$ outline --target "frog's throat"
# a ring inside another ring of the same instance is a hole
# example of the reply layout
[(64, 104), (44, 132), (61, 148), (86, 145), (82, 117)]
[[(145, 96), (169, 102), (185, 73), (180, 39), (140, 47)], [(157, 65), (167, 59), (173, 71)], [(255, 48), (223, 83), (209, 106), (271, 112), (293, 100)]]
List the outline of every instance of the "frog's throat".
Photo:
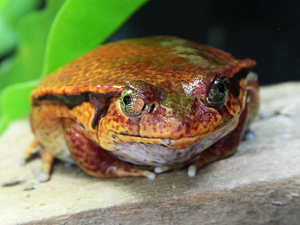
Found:
[(114, 131), (110, 131), (110, 134), (113, 139), (113, 143), (100, 143), (105, 145), (104, 148), (122, 160), (141, 165), (156, 166), (171, 165), (185, 162), (193, 158), (201, 152), (232, 131), (237, 126), (239, 119), (239, 114), (236, 114), (231, 120), (216, 128), (213, 132), (207, 133), (194, 137), (187, 137), (176, 139), (147, 138), (146, 138), (115, 133)]

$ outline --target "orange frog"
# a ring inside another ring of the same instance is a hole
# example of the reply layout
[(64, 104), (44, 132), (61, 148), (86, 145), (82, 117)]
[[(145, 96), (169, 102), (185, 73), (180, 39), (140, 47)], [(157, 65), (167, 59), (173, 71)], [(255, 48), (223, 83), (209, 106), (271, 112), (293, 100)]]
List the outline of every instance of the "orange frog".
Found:
[(25, 154), (25, 159), (29, 158), (32, 152), (37, 149), (41, 152), (42, 165), (38, 180), (43, 181), (49, 180), (52, 163), (55, 157), (66, 162), (75, 163), (90, 175), (101, 178), (111, 177), (142, 176), (154, 179), (154, 174), (188, 166), (188, 176), (194, 176), (197, 168), (216, 160), (232, 155), (236, 150), (249, 124), (257, 113), (259, 102), (259, 93), (256, 75), (251, 70), (257, 63), (250, 59), (238, 60), (228, 53), (215, 48), (179, 38), (159, 36), (126, 40), (101, 46), (64, 66), (42, 80), (31, 94), (31, 124), (35, 139)]

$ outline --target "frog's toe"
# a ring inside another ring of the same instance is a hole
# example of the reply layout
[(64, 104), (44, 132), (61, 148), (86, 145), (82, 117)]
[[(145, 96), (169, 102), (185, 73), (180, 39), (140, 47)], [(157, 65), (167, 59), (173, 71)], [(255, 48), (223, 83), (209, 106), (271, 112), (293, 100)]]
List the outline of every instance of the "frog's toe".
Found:
[(146, 177), (151, 180), (154, 180), (156, 178), (156, 174), (148, 171), (143, 175)]
[[(180, 164), (182, 165), (170, 166), (164, 166), (156, 167), (154, 170), (155, 173), (161, 173), (165, 172), (185, 166), (185, 164)], [(187, 172), (189, 177), (194, 177), (196, 175), (197, 167), (196, 165), (190, 165), (188, 168), (188, 172)]]
[(192, 165), (188, 167), (188, 172), (187, 172), (189, 177), (194, 177), (196, 175), (197, 167), (194, 165)]
[(23, 166), (24, 165), (27, 163), (27, 159), (23, 158), (22, 157), (19, 161), (19, 165)]
[(157, 173), (161, 173), (165, 172), (169, 170), (169, 167), (167, 166), (162, 166), (154, 168), (154, 172)]
[(50, 179), (50, 175), (49, 174), (44, 172), (40, 172), (37, 177), (37, 179), (41, 182), (45, 182), (49, 180)]
[(154, 170), (155, 173), (160, 173), (167, 172), (173, 170), (182, 168), (186, 166), (187, 165), (189, 164), (185, 163), (187, 162), (173, 165), (163, 166), (155, 167)]
[(255, 133), (250, 129), (246, 129), (245, 134), (244, 132), (243, 140), (254, 140), (255, 138)]
[(54, 160), (54, 156), (48, 151), (45, 149), (44, 148), (41, 152), (42, 160), (40, 172), (37, 177), (38, 180), (42, 182), (48, 181), (50, 179), (50, 175), (52, 166)]

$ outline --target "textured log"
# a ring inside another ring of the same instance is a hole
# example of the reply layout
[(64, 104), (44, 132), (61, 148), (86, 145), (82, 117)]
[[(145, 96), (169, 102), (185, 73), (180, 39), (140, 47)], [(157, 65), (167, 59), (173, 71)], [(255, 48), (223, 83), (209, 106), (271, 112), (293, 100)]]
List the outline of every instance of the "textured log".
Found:
[(262, 88), (261, 93), (262, 99), (261, 114), (252, 127), (256, 135), (256, 139), (252, 141), (245, 141), (241, 144), (237, 153), (233, 156), (209, 165), (198, 171), (196, 177), (190, 179), (186, 174), (186, 170), (176, 171), (160, 175), (154, 180), (149, 180), (145, 178), (97, 179), (89, 176), (76, 167), (65, 168), (62, 162), (56, 162), (51, 181), (44, 183), (39, 183), (36, 179), (40, 164), (40, 160), (36, 159), (23, 166), (19, 166), (19, 161), (23, 153), (33, 138), (30, 131), (27, 119), (21, 120), (12, 124), (0, 138), (0, 201), (0, 218), (1, 224), (140, 224), (294, 224), (299, 224), (300, 218), (300, 111), (300, 99), (299, 95), (300, 83), (286, 83)]

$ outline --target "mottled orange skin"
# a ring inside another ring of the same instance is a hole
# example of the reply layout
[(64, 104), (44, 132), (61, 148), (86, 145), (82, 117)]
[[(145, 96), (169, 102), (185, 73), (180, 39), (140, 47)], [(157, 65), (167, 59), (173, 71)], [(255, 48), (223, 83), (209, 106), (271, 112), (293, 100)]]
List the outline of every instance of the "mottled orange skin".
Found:
[[(249, 116), (254, 117), (258, 108), (258, 89), (256, 80), (243, 78), (239, 80), (238, 97), (231, 91), (227, 90), (227, 100), (224, 106), (220, 108), (215, 108), (205, 105), (202, 100), (206, 98), (214, 81), (218, 77), (232, 79), (240, 71), (246, 68), (250, 69), (257, 64), (252, 59), (238, 60), (228, 53), (221, 50), (175, 37), (152, 37), (121, 41), (101, 46), (62, 67), (41, 81), (35, 90), (31, 93), (32, 105), (32, 111), (31, 116), (33, 129), (38, 142), (31, 149), (36, 146), (40, 146), (43, 152), (52, 152), (53, 156), (66, 160), (67, 156), (60, 156), (57, 149), (60, 142), (65, 142), (75, 162), (89, 174), (99, 177), (149, 175), (143, 170), (136, 171), (131, 163), (149, 166), (167, 166), (171, 169), (194, 163), (200, 166), (214, 160), (228, 156), (236, 150)], [(219, 156), (199, 163), (199, 155), (182, 162), (170, 162), (160, 165), (150, 161), (143, 163), (138, 162), (129, 154), (117, 151), (116, 143), (139, 143), (145, 145), (163, 146), (174, 151), (190, 147), (202, 140), (218, 133), (223, 133), (212, 141), (217, 142), (225, 136), (234, 136), (238, 141), (230, 147), (222, 146), (222, 151), (218, 147)], [(120, 95), (125, 87), (130, 89), (139, 94), (147, 105), (152, 107), (152, 111), (138, 118), (128, 118), (122, 111), (120, 107)], [(92, 101), (86, 101), (71, 109), (59, 101), (40, 100), (40, 96), (53, 95), (74, 95), (82, 93), (96, 93), (103, 94), (110, 93), (110, 98), (99, 106)], [(106, 107), (107, 111), (94, 127), (93, 120), (97, 112), (97, 107)], [(57, 141), (56, 145), (52, 144), (57, 138), (51, 132), (56, 132), (64, 141)], [(109, 161), (107, 169), (98, 165), (105, 161)], [(99, 156), (89, 159), (89, 152), (94, 155), (96, 151)], [(107, 152), (121, 157), (116, 158)]]

